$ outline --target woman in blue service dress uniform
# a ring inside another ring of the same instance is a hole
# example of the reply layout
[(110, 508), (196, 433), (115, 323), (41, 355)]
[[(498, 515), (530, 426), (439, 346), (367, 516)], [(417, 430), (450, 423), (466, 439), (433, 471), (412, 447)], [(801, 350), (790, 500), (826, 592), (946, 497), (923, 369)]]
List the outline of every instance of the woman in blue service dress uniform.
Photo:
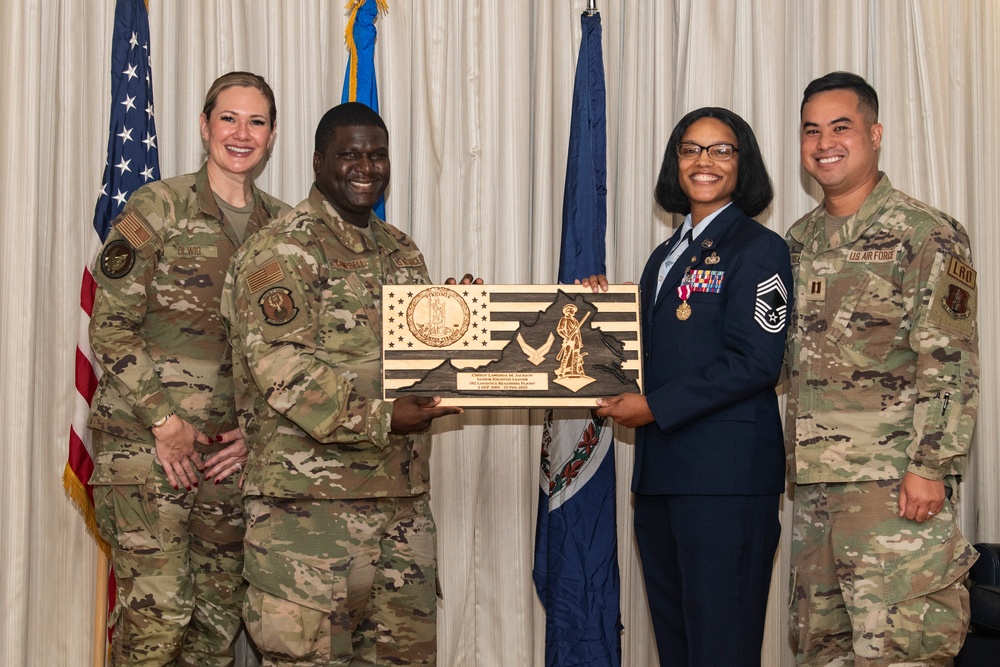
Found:
[[(791, 304), (790, 252), (782, 238), (751, 218), (768, 208), (774, 193), (752, 129), (740, 116), (726, 109), (709, 107), (690, 112), (673, 128), (655, 188), (656, 201), (665, 211), (686, 215), (680, 228), (651, 254), (640, 281), (645, 392), (598, 399), (598, 414), (637, 430), (633, 482), (635, 531), (661, 665), (697, 667), (759, 666), (770, 577), (780, 532), (779, 500), (785, 484), (783, 440), (775, 387), (780, 371)], [(602, 275), (584, 281), (595, 290), (607, 283)]]

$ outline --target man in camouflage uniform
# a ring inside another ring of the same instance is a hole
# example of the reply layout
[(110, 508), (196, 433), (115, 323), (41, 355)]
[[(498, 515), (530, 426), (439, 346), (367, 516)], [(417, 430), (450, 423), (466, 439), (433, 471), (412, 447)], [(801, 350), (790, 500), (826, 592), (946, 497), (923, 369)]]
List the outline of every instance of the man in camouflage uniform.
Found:
[[(94, 397), (89, 422), (97, 455), (91, 480), (100, 535), (111, 547), (119, 598), (109, 623), (116, 625), (112, 646), (112, 665), (232, 665), (232, 643), (240, 625), (239, 607), (243, 592), (241, 543), (244, 527), (236, 476), (231, 469), (198, 485), (202, 464), (241, 438), (236, 422), (229, 346), (218, 310), (225, 272), (242, 240), (213, 195), (206, 166), (200, 172), (149, 184), (134, 193), (118, 217), (93, 270), (98, 287), (90, 327), (90, 342), (104, 371)], [(172, 429), (184, 429), (196, 452), (171, 472), (157, 460), (156, 440)], [(253, 187), (253, 206), (246, 229), (252, 233), (289, 207)]]
[(381, 117), (363, 104), (347, 103), (331, 109), (318, 124), (313, 164), (316, 180), (307, 200), (249, 241), (234, 259), (227, 281), (223, 307), (234, 352), (238, 410), (251, 451), (244, 483), (247, 518), (245, 578), (251, 583), (243, 612), (248, 629), (268, 665), (434, 665), (436, 652), (436, 583), (435, 530), (428, 499), (430, 441), (424, 432), (434, 418), (461, 410), (437, 406), (438, 399), (407, 397), (390, 404), (381, 400), (381, 285), (429, 282), (423, 256), (408, 236), (379, 219), (371, 210), (389, 183), (388, 134)]
[(805, 91), (801, 112), (801, 159), (806, 170), (824, 189), (824, 202), (792, 227), (788, 234), (795, 278), (796, 312), (786, 356), (790, 381), (785, 435), (789, 464), (795, 479), (791, 621), (799, 665), (820, 666), (942, 665), (962, 647), (968, 623), (968, 595), (963, 583), (977, 554), (956, 528), (957, 486), (973, 429), (978, 397), (978, 361), (976, 319), (976, 281), (966, 232), (956, 220), (894, 189), (876, 163), (882, 136), (876, 92), (859, 76), (838, 71), (811, 82)]

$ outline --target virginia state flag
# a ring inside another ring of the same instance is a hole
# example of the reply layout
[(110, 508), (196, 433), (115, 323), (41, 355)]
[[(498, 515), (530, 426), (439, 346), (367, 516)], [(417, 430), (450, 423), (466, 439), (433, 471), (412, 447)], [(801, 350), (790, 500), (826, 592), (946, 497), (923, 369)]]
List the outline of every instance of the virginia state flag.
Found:
[[(557, 410), (548, 414), (543, 433), (539, 499), (533, 576), (538, 595), (546, 611), (546, 667), (594, 667), (617, 666), (621, 663), (620, 585), (617, 552), (615, 469), (612, 427), (586, 410)], [(605, 271), (606, 189), (606, 108), (600, 15), (586, 12), (581, 17), (583, 35), (576, 73), (563, 210), (559, 281), (566, 284)]]
[[(374, 62), (374, 53), (377, 34), (375, 23), (380, 12), (386, 12), (388, 8), (386, 0), (348, 0), (346, 7), (350, 13), (345, 35), (349, 55), (349, 61), (346, 69), (341, 102), (360, 102), (379, 112), (377, 83)], [(374, 209), (380, 219), (385, 220), (384, 196), (380, 198)]]

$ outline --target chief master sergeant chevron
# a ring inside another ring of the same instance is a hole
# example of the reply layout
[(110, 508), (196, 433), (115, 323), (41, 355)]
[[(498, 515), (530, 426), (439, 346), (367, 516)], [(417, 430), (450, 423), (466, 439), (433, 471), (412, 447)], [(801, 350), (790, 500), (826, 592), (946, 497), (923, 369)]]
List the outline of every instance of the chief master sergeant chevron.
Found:
[(882, 135), (876, 91), (858, 75), (835, 71), (808, 84), (801, 107), (801, 162), (823, 189), (824, 201), (788, 231), (795, 282), (796, 315), (790, 331), (786, 361), (790, 380), (785, 437), (795, 488), (793, 525), (791, 631), (797, 642), (797, 664), (812, 666), (941, 666), (962, 647), (968, 623), (968, 593), (962, 584), (977, 554), (955, 525), (959, 480), (972, 435), (978, 401), (978, 353), (976, 276), (965, 229), (951, 217), (894, 189), (877, 164)]
[(435, 529), (428, 502), (429, 438), (421, 434), (435, 418), (462, 410), (437, 406), (438, 399), (407, 397), (390, 404), (381, 401), (381, 284), (429, 282), (422, 253), (404, 233), (380, 220), (371, 210), (389, 183), (388, 130), (379, 115), (360, 103), (347, 103), (328, 110), (317, 127), (313, 167), (317, 178), (308, 198), (248, 241), (234, 258), (227, 279), (222, 308), (232, 345), (239, 417), (250, 451), (243, 487), (247, 519), (245, 576), (250, 584), (243, 613), (250, 633), (269, 665), (434, 665), (436, 648), (436, 592)]

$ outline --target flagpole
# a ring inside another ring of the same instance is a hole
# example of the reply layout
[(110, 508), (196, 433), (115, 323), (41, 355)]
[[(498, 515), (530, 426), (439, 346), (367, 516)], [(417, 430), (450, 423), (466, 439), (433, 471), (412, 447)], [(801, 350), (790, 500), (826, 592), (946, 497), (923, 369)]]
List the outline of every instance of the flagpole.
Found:
[(588, 16), (591, 16), (598, 12), (596, 0), (588, 0), (588, 6), (586, 12)]
[(107, 621), (109, 560), (103, 549), (98, 548), (98, 554), (95, 599), (93, 638), (94, 642), (93, 657), (93, 667), (105, 667), (106, 663)]

